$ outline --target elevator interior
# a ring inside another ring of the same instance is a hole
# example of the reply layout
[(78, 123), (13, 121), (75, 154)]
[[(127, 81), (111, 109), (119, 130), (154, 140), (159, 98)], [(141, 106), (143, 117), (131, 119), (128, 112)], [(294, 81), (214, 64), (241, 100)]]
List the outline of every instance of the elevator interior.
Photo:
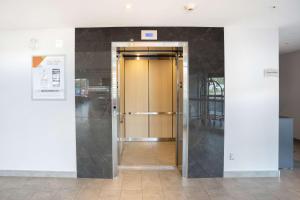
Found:
[(181, 169), (182, 161), (182, 142), (183, 122), (182, 124), (183, 96), (182, 88), (183, 80), (183, 52), (181, 47), (124, 47), (122, 48), (117, 48), (117, 72), (119, 116), (118, 141), (118, 162), (120, 167), (139, 168), (145, 167), (158, 169), (171, 168), (176, 168)]

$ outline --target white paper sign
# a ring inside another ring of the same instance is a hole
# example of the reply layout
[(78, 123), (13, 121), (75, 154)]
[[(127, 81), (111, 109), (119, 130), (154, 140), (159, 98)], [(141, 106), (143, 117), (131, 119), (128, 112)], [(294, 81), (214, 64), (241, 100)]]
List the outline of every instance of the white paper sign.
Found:
[(65, 56), (33, 56), (32, 59), (32, 99), (64, 99), (65, 97), (64, 69), (65, 61)]

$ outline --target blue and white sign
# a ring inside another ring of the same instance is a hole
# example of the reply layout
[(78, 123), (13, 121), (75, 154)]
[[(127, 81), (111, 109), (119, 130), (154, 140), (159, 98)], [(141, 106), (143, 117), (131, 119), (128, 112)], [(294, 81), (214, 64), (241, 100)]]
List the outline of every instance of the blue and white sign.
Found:
[(141, 40), (157, 40), (157, 30), (142, 30), (141, 33)]

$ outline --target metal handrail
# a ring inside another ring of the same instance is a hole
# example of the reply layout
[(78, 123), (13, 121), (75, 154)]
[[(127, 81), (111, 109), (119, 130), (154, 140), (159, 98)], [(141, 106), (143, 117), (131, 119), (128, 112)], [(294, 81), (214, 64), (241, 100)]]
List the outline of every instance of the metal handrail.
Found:
[(129, 115), (171, 115), (176, 114), (176, 112), (128, 112)]

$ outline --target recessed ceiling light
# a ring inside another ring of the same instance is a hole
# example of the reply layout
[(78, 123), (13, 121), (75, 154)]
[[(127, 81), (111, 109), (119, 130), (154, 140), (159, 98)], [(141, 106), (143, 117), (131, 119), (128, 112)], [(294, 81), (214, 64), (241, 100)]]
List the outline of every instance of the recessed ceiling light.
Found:
[(130, 4), (126, 4), (125, 8), (126, 6), (126, 9), (131, 9), (132, 7), (132, 5)]
[(189, 3), (185, 5), (184, 8), (186, 11), (193, 11), (195, 8), (195, 4), (191, 3)]

